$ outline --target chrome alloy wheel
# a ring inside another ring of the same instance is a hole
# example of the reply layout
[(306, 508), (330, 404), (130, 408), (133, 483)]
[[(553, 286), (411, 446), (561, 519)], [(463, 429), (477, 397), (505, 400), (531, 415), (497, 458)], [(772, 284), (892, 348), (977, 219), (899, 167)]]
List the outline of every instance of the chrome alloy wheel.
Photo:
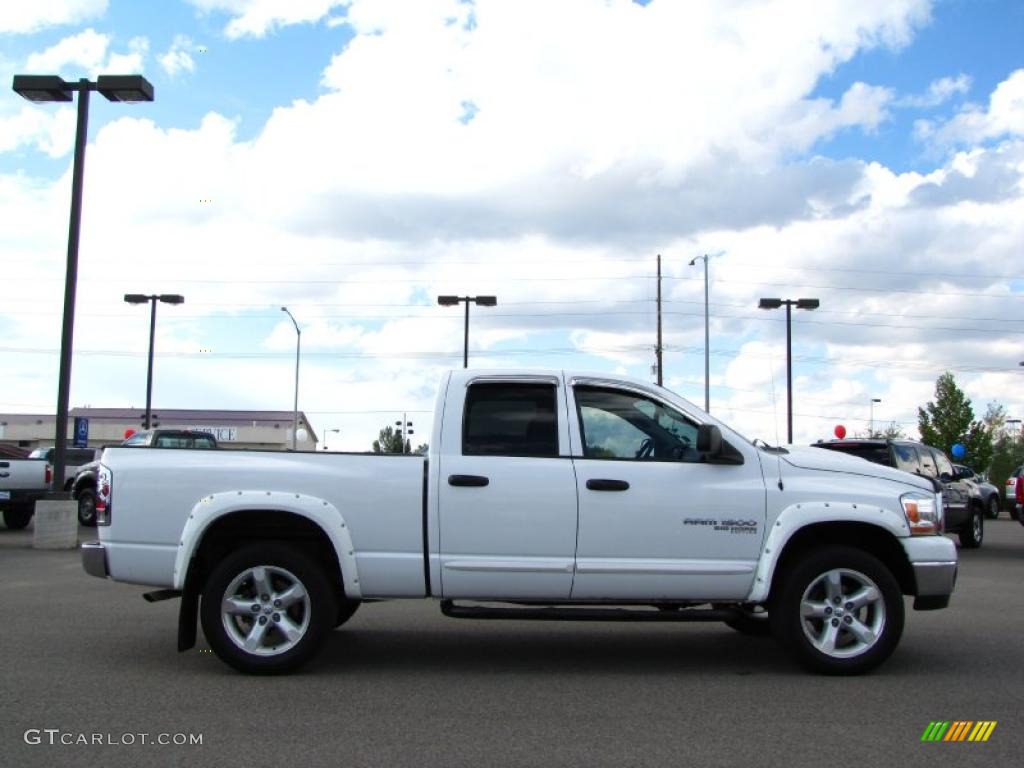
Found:
[(240, 573), (231, 581), (224, 593), (221, 605), (221, 615), (224, 628), (228, 636), (237, 647), (248, 653), (261, 656), (274, 656), (287, 652), (300, 641), (308, 629), (311, 615), (310, 599), (306, 589), (296, 576), (287, 570), (276, 566), (255, 566)]
[(880, 589), (867, 575), (851, 569), (838, 568), (824, 572), (812, 581), (803, 594), (800, 605), (801, 625), (805, 636), (818, 651), (834, 658), (850, 658), (865, 653), (877, 643), (885, 630), (886, 614), (885, 602)]

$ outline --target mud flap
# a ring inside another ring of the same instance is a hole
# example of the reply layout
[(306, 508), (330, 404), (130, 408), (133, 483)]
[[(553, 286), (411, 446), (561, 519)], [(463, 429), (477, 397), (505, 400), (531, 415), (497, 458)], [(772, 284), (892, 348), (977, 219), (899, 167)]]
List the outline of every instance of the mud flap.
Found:
[(181, 595), (181, 602), (179, 610), (178, 627), (178, 641), (177, 648), (180, 653), (191, 649), (196, 645), (198, 612), (199, 592), (196, 583), (196, 574), (198, 570), (193, 562), (190, 566)]

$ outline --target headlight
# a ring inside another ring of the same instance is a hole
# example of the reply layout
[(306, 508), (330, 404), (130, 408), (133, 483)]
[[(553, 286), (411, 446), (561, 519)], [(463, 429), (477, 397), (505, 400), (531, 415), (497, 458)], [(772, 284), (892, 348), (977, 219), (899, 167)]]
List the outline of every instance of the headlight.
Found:
[(942, 532), (942, 495), (911, 492), (901, 496), (900, 501), (912, 535), (932, 535)]

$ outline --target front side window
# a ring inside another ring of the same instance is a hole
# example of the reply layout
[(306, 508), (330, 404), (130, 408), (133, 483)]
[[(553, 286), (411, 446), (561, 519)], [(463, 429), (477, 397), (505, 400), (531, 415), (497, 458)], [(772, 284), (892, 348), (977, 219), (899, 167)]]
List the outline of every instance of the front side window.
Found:
[(463, 454), (477, 456), (553, 457), (558, 455), (558, 438), (556, 408), (556, 387), (548, 384), (496, 383), (473, 383), (467, 392), (463, 429)]
[(701, 461), (703, 456), (696, 450), (697, 425), (675, 409), (647, 397), (618, 390), (579, 386), (574, 389), (586, 458), (679, 461)]
[(946, 475), (951, 478), (955, 477), (955, 476), (952, 464), (945, 454), (941, 451), (932, 449), (935, 456), (936, 468), (940, 476), (942, 475)]
[(922, 447), (919, 452), (920, 460), (921, 474), (928, 477), (937, 478), (938, 473), (932, 452), (927, 448)]

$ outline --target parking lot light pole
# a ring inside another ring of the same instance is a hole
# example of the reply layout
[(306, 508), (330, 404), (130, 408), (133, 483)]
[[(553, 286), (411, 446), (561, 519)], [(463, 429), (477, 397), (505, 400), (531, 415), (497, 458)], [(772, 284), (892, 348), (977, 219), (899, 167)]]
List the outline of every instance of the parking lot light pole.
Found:
[(58, 496), (63, 495), (64, 482), (75, 303), (84, 169), (90, 91), (97, 90), (110, 101), (134, 103), (154, 100), (153, 86), (142, 75), (99, 76), (95, 82), (83, 78), (75, 82), (65, 81), (57, 75), (14, 75), (12, 87), (15, 92), (33, 103), (58, 102), (69, 102), (73, 100), (73, 93), (78, 93), (77, 118), (73, 165), (72, 189), (59, 372), (53, 467), (51, 491)]
[(794, 306), (799, 309), (810, 310), (817, 309), (820, 305), (820, 300), (802, 298), (797, 300), (773, 298), (761, 298), (759, 302), (759, 309), (776, 309), (786, 306), (786, 348), (787, 382), (787, 442), (792, 445), (793, 439), (792, 381), (791, 323), (791, 310)]
[(465, 304), (464, 356), (464, 368), (468, 368), (468, 346), (469, 324), (469, 305), (471, 302), (481, 306), (486, 306), (491, 307), (496, 306), (497, 301), (496, 296), (466, 296), (462, 297), (450, 295), (438, 296), (438, 304), (442, 306), (455, 306), (461, 302)]
[(290, 311), (285, 306), (281, 306), (281, 311), (285, 312), (292, 321), (296, 331), (297, 336), (295, 378), (292, 441), (292, 451), (297, 450), (297, 434), (299, 426), (298, 417), (298, 400), (299, 372), (301, 341), (301, 331), (296, 320)]
[(875, 403), (880, 403), (882, 399), (876, 398), (871, 398), (870, 403), (869, 435), (868, 436), (869, 438), (874, 437), (873, 420), (873, 408)]
[(689, 262), (689, 266), (694, 266), (698, 260), (703, 260), (704, 264), (704, 317), (705, 343), (704, 347), (705, 377), (705, 400), (704, 409), (706, 413), (710, 413), (709, 381), (709, 302), (708, 265), (709, 255), (705, 254), (694, 258)]
[(177, 305), (184, 303), (184, 297), (178, 294), (125, 294), (124, 301), (131, 304), (143, 304), (149, 302), (151, 306), (151, 316), (148, 357), (146, 401), (144, 428), (148, 430), (151, 426), (151, 406), (155, 337), (156, 303), (159, 302)]

